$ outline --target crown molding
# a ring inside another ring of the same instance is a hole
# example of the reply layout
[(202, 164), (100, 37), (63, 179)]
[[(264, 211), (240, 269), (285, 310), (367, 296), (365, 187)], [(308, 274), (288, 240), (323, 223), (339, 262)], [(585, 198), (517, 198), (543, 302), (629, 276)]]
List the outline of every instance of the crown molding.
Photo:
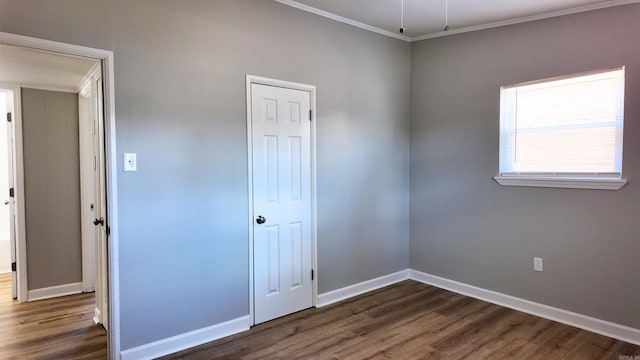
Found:
[(337, 21), (356, 27), (377, 33), (404, 41), (410, 42), (411, 38), (406, 36), (394, 33), (390, 31), (369, 25), (344, 17), (307, 5), (291, 0), (275, 0), (275, 1), (292, 7), (318, 15)]
[(398, 34), (393, 32), (369, 25), (351, 19), (291, 0), (274, 0), (280, 3), (305, 11), (353, 26), (397, 39), (409, 42), (418, 41), (482, 30), (539, 20), (596, 10), (612, 7), (637, 3), (640, 3), (640, 0), (613, 0), (601, 3), (583, 6), (562, 10), (555, 11), (529, 16), (494, 22), (444, 31), (411, 37)]
[(582, 6), (569, 9), (561, 10), (523, 17), (500, 21), (479, 25), (450, 30), (445, 32), (443, 31), (435, 33), (412, 37), (409, 41), (418, 41), (469, 32), (477, 31), (499, 27), (546, 19), (551, 18), (579, 13), (602, 9), (612, 7), (636, 3), (640, 3), (640, 0), (613, 0), (607, 2), (596, 4)]

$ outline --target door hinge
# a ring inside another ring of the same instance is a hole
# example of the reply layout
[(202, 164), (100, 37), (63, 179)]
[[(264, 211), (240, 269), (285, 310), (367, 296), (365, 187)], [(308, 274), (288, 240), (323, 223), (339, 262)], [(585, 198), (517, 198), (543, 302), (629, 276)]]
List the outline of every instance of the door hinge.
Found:
[(106, 231), (106, 236), (109, 237), (110, 233), (110, 226), (107, 225), (106, 228), (105, 233)]
[(12, 272), (16, 272), (17, 270), (17, 266), (16, 262), (12, 262), (11, 265), (11, 270)]
[(309, 110), (309, 120), (312, 121), (312, 110)]
[(12, 122), (12, 113), (7, 113), (6, 116), (8, 122)]
[(313, 282), (314, 278), (314, 271), (312, 268), (311, 273), (311, 279)]
[(14, 196), (14, 188), (10, 188), (9, 191), (9, 197), (13, 198)]

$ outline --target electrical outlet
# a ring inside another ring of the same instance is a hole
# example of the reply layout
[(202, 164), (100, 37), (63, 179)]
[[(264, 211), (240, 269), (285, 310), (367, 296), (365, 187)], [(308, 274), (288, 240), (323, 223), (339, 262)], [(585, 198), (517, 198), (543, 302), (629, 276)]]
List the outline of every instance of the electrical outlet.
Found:
[(538, 257), (534, 257), (534, 270), (540, 272), (544, 271), (543, 270), (543, 259)]
[(136, 154), (134, 153), (124, 153), (124, 171), (127, 172), (133, 171), (134, 173), (137, 169), (137, 163)]

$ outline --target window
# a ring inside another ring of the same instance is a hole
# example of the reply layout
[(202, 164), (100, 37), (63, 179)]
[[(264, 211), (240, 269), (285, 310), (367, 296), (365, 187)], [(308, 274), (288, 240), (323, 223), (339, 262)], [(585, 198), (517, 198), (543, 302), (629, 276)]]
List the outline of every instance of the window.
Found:
[(624, 83), (624, 67), (615, 69), (562, 77), (502, 87), (501, 92), (500, 137), (500, 155), (499, 176), (494, 179), (503, 185), (557, 187), (611, 189), (617, 190), (627, 183), (622, 178), (622, 158)]

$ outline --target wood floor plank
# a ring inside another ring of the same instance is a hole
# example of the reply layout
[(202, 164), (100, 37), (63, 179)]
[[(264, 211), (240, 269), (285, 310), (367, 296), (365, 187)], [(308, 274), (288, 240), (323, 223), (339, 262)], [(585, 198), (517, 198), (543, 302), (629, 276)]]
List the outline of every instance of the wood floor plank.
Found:
[(405, 281), (323, 308), (306, 310), (256, 326), (246, 332), (167, 356), (162, 360), (260, 359), (499, 359), (618, 359), (620, 355), (640, 356), (640, 347), (552, 321), (509, 309), (412, 281)]
[(438, 359), (444, 359), (444, 355), (439, 351), (429, 346), (430, 336), (429, 334), (422, 334), (390, 347), (382, 349), (375, 353), (370, 359), (412, 359), (416, 358), (437, 360)]
[(595, 359), (604, 357), (608, 350), (615, 344), (615, 340), (601, 335), (590, 333), (582, 332), (577, 335), (577, 342), (584, 345), (579, 346), (575, 346), (562, 358), (567, 360), (572, 359)]
[(25, 303), (19, 303), (11, 298), (11, 274), (0, 274), (0, 359), (56, 360), (61, 359), (86, 360), (107, 359), (107, 338), (106, 333), (102, 327), (93, 324), (93, 319), (95, 304), (94, 294), (81, 294)]

